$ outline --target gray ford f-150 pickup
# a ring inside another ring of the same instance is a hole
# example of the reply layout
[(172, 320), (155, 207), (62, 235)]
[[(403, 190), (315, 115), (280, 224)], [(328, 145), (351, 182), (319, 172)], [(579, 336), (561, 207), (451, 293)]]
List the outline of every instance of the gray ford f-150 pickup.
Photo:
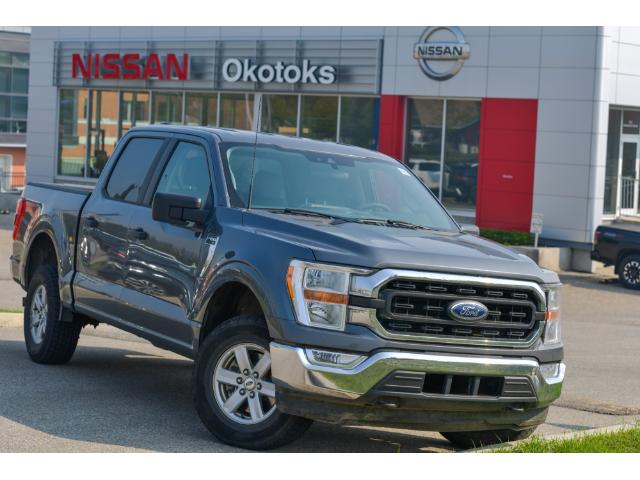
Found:
[(94, 188), (29, 183), (17, 205), (11, 260), (12, 275), (26, 289), (24, 327), (27, 352), (38, 363), (63, 364), (72, 358), (82, 327), (105, 322), (142, 337), (157, 345), (194, 359), (193, 396), (199, 416), (213, 435), (230, 444), (253, 449), (273, 448), (297, 439), (314, 420), (350, 425), (365, 424), (441, 431), (447, 439), (462, 447), (526, 437), (545, 420), (548, 407), (560, 394), (565, 370), (559, 324), (559, 279), (555, 273), (543, 270), (527, 258), (461, 229), (422, 182), (402, 164), (378, 152), (331, 143), (252, 132), (192, 127), (153, 126), (131, 129), (119, 142)]

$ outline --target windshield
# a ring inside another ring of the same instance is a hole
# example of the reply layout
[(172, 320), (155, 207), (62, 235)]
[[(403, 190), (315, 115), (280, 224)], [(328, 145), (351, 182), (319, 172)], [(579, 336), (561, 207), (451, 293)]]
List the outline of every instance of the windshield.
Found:
[(222, 145), (228, 187), (232, 205), (243, 208), (276, 210), (285, 213), (305, 211), (356, 221), (360, 220), (388, 222), (402, 222), (425, 228), (454, 231), (458, 228), (427, 188), (404, 166), (396, 160), (295, 149), (286, 149), (270, 145), (237, 144), (233, 145)]

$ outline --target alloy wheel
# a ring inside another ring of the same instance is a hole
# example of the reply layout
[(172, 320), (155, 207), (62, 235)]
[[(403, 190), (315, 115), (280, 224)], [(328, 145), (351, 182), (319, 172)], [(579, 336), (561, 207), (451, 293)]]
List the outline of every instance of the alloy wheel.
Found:
[(30, 331), (32, 339), (36, 344), (42, 343), (46, 329), (48, 312), (47, 293), (44, 285), (39, 285), (35, 291), (31, 300), (30, 311)]
[(640, 284), (640, 262), (635, 260), (631, 260), (624, 265), (623, 271), (623, 275), (626, 281), (631, 285), (636, 285)]
[(237, 423), (248, 425), (258, 424), (271, 416), (276, 409), (275, 400), (275, 386), (271, 379), (271, 363), (270, 354), (268, 350), (256, 344), (248, 343), (243, 343), (231, 347), (222, 354), (216, 365), (213, 376), (214, 395), (219, 407), (228, 418)]

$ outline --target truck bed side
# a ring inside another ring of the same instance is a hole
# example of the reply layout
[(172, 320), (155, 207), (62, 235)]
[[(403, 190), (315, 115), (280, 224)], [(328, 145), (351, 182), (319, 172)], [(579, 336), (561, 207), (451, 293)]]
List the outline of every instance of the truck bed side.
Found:
[(62, 303), (68, 306), (72, 304), (71, 283), (75, 265), (76, 243), (78, 223), (82, 209), (92, 190), (91, 187), (70, 186), (42, 183), (28, 183), (21, 198), (25, 200), (24, 210), (14, 235), (11, 256), (12, 277), (26, 290), (31, 266), (29, 261), (38, 249), (43, 250), (52, 246), (57, 257)]

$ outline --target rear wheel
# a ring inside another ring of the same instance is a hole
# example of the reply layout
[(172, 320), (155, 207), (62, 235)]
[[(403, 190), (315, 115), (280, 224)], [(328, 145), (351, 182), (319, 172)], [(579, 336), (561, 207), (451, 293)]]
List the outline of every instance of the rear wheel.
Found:
[(82, 324), (76, 321), (72, 322), (63, 322), (59, 320), (61, 308), (59, 293), (57, 269), (54, 265), (41, 265), (34, 273), (29, 283), (24, 313), (24, 335), (28, 354), (34, 362), (44, 364), (63, 364), (69, 361), (75, 352)]
[(620, 281), (626, 288), (640, 290), (640, 255), (635, 254), (624, 257), (621, 261), (618, 269)]
[(228, 444), (255, 450), (271, 449), (290, 443), (302, 435), (310, 425), (312, 421), (280, 412), (276, 405), (275, 386), (271, 377), (271, 362), (268, 331), (262, 316), (246, 315), (228, 320), (213, 331), (202, 344), (194, 366), (193, 387), (196, 410), (204, 424), (215, 437)]
[(441, 432), (442, 435), (455, 446), (463, 449), (478, 448), (484, 446), (525, 439), (532, 435), (537, 427), (533, 427), (522, 430), (515, 430), (509, 429), (482, 431), (466, 432)]

